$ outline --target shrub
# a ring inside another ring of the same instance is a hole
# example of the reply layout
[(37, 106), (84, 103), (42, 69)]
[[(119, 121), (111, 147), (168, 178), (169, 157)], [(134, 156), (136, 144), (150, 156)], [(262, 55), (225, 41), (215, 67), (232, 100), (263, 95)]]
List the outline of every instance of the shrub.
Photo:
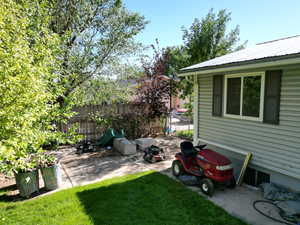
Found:
[(118, 131), (122, 130), (123, 129), (127, 138), (131, 139), (135, 139), (141, 137), (146, 136), (150, 134), (150, 130), (149, 129), (150, 125), (149, 123), (145, 118), (143, 114), (142, 114), (138, 111), (134, 112), (119, 114), (110, 114), (110, 113), (99, 115), (94, 115), (93, 118), (99, 126), (100, 126), (105, 129), (112, 128)]
[(55, 53), (59, 44), (59, 39), (48, 30), (48, 18), (44, 8), (46, 6), (40, 1), (24, 1), (2, 0), (0, 6), (0, 64), (0, 103), (1, 107), (0, 112), (0, 172), (7, 173), (30, 170), (37, 166), (33, 158), (35, 153), (41, 150), (40, 147), (51, 128), (49, 114), (52, 109), (53, 105), (54, 94), (50, 91), (50, 86), (53, 85), (53, 68), (55, 68), (56, 62)]
[(177, 131), (176, 134), (177, 136), (188, 139), (192, 140), (193, 138), (193, 130), (185, 130), (181, 131)]

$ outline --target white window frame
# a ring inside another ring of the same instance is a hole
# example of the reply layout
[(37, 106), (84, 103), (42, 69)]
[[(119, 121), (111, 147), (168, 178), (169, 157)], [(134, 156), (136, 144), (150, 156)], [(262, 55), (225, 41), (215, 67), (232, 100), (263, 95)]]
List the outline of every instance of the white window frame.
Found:
[[(246, 120), (259, 121), (263, 121), (264, 103), (265, 83), (265, 72), (253, 72), (249, 73), (245, 73), (231, 74), (225, 75), (224, 90), (224, 103), (223, 107), (224, 111), (224, 117), (240, 119)], [(260, 97), (260, 108), (259, 117), (243, 116), (242, 117), (243, 103), (243, 85), (244, 77), (248, 77), (250, 76), (261, 76), (261, 80)], [(241, 78), (241, 84), (240, 103), (240, 115), (227, 114), (227, 82), (228, 78)]]

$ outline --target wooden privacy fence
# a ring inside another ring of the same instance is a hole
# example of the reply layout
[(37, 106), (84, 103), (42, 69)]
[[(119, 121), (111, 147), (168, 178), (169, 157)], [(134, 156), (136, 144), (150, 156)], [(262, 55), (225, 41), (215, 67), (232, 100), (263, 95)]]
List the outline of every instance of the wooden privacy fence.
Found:
[[(133, 104), (113, 104), (109, 105), (91, 105), (79, 107), (74, 108), (73, 111), (77, 113), (65, 124), (60, 124), (60, 130), (65, 132), (75, 124), (78, 124), (78, 128), (77, 133), (83, 136), (83, 140), (89, 140), (94, 141), (99, 139), (103, 134), (105, 130), (105, 127), (98, 125), (96, 121), (92, 119), (92, 115), (97, 115), (109, 113), (114, 114), (125, 114), (137, 111), (137, 106)], [(164, 123), (160, 120), (151, 123), (151, 133), (157, 133), (162, 132), (164, 128)]]

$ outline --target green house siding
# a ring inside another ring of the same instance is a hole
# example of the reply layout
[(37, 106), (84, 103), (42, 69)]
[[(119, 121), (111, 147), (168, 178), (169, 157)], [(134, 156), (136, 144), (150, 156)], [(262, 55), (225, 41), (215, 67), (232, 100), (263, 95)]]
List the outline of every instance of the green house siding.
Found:
[(257, 166), (295, 178), (300, 179), (300, 67), (296, 68), (288, 68), (283, 68), (281, 88), (280, 109), (280, 120), (279, 125), (271, 125), (256, 121), (242, 120), (223, 117), (218, 117), (212, 116), (213, 75), (198, 75), (198, 126), (194, 126), (198, 128), (198, 138), (210, 142), (247, 152), (253, 152), (253, 158), (250, 165)]

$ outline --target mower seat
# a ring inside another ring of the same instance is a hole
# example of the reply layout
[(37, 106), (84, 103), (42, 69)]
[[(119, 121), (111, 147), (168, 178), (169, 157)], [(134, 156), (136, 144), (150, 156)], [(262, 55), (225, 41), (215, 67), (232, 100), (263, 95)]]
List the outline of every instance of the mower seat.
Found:
[(184, 141), (180, 143), (181, 152), (182, 152), (184, 156), (188, 157), (191, 156), (195, 156), (198, 152), (194, 147), (192, 143), (193, 142), (188, 141)]

